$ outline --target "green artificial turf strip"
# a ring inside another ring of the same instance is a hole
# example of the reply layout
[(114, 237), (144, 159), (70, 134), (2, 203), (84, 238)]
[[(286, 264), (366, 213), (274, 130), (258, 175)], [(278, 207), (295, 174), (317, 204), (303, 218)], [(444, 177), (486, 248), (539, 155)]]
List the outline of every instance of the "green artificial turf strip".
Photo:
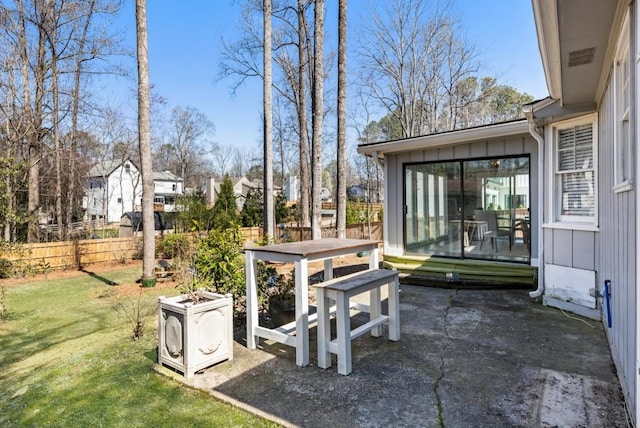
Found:
[[(126, 317), (114, 309), (113, 293), (105, 278), (119, 282), (132, 281), (139, 275), (139, 267), (101, 275), (36, 282), (9, 287), (7, 300), (9, 312), (6, 322), (0, 322), (0, 426), (58, 426), (62, 427), (79, 426), (139, 427), (153, 426), (275, 426), (270, 422), (219, 401), (203, 392), (193, 390), (155, 373), (151, 368), (156, 360), (156, 347), (154, 314), (146, 318), (146, 333), (139, 341), (132, 340), (132, 328)], [(154, 313), (157, 294), (166, 294), (168, 290), (151, 290), (142, 297), (145, 312)], [(130, 305), (135, 296), (121, 304)]]

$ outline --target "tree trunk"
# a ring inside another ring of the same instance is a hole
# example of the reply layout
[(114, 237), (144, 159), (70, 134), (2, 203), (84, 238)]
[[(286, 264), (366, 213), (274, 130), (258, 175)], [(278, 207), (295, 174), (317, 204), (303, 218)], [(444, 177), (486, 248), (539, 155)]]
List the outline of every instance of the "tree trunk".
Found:
[(307, 59), (308, 57), (307, 52), (310, 48), (307, 37), (307, 28), (304, 10), (303, 0), (298, 0), (298, 44), (299, 66), (299, 96), (297, 112), (298, 116), (300, 140), (300, 203), (299, 201), (301, 222), (303, 227), (310, 227), (309, 206), (310, 208), (309, 197), (310, 182), (309, 171), (308, 137), (307, 106), (307, 75), (306, 70), (309, 65)]
[(154, 194), (153, 171), (151, 149), (150, 114), (150, 92), (148, 58), (146, 0), (136, 0), (136, 23), (138, 78), (138, 127), (139, 149), (141, 162), (142, 190), (143, 246), (143, 264), (142, 285), (147, 287), (155, 285), (155, 226), (153, 206)]
[(312, 239), (321, 239), (322, 175), (322, 136), (323, 114), (323, 41), (324, 19), (324, 0), (315, 0), (314, 21), (314, 65), (313, 67), (312, 126)]
[(338, 5), (339, 10), (338, 25), (338, 88), (337, 111), (337, 234), (338, 238), (345, 238), (346, 234), (346, 205), (347, 201), (346, 192), (346, 114), (346, 52), (347, 0), (339, 0)]
[(264, 232), (269, 235), (269, 240), (274, 239), (275, 234), (273, 184), (273, 114), (272, 91), (272, 26), (271, 22), (272, 16), (272, 5), (271, 0), (263, 0), (264, 45), (263, 55), (264, 77), (263, 85), (264, 143), (264, 190), (263, 194), (264, 200)]
[(51, 53), (51, 83), (53, 143), (54, 151), (55, 185), (55, 214), (57, 229), (57, 237), (59, 241), (63, 241), (66, 237), (65, 228), (62, 212), (62, 163), (61, 159), (62, 153), (60, 141), (59, 86), (57, 43), (57, 35), (58, 29), (56, 21), (56, 12), (51, 3), (47, 3), (47, 7), (51, 7), (47, 12), (49, 18), (46, 22), (48, 30), (47, 37)]

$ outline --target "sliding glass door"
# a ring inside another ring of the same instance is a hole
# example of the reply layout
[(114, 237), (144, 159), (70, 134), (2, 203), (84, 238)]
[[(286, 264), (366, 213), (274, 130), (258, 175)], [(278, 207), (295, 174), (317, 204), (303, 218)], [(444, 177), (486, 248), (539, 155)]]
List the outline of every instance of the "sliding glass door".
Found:
[(411, 164), (405, 165), (404, 177), (405, 199), (405, 248), (408, 253), (464, 258), (526, 262), (530, 260), (530, 221), (529, 214), (530, 192), (529, 156), (520, 156), (446, 162)]

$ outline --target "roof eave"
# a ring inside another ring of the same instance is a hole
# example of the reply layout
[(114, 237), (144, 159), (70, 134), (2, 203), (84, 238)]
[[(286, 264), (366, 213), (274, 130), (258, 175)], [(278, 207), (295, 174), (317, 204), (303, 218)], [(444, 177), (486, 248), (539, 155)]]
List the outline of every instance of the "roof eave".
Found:
[(508, 136), (528, 133), (528, 125), (525, 119), (516, 121), (443, 133), (392, 141), (371, 144), (359, 146), (357, 148), (358, 153), (371, 156), (375, 153), (379, 156), (389, 153), (396, 153), (445, 146), (474, 141), (495, 139)]
[(539, 0), (532, 0), (533, 11), (538, 43), (548, 90), (551, 98), (555, 99), (562, 100), (561, 69), (561, 60), (557, 8), (557, 1)]

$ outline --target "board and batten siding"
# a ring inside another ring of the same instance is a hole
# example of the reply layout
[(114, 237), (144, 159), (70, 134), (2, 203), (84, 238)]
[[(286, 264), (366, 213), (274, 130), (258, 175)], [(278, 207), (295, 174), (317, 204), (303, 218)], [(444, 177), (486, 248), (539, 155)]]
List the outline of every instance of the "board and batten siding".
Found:
[(396, 256), (404, 256), (404, 208), (403, 167), (407, 163), (461, 160), (467, 160), (480, 158), (521, 155), (530, 155), (531, 211), (531, 251), (532, 265), (537, 260), (538, 232), (537, 210), (535, 204), (538, 199), (538, 152), (537, 143), (528, 133), (494, 140), (471, 142), (394, 154), (385, 154), (385, 177), (387, 177), (385, 191), (385, 212), (384, 219), (385, 241), (385, 254)]
[(605, 280), (611, 280), (611, 328), (607, 328), (607, 315), (603, 300), (599, 300), (606, 332), (625, 396), (631, 409), (635, 408), (635, 384), (636, 320), (637, 307), (636, 302), (636, 244), (635, 240), (638, 214), (636, 210), (636, 194), (635, 187), (630, 191), (614, 192), (614, 140), (615, 136), (614, 99), (614, 90), (610, 84), (600, 103), (599, 116), (599, 141), (598, 152), (599, 162), (598, 179), (599, 199), (598, 203), (599, 215), (599, 232), (595, 234), (595, 256), (597, 285), (602, 288)]

